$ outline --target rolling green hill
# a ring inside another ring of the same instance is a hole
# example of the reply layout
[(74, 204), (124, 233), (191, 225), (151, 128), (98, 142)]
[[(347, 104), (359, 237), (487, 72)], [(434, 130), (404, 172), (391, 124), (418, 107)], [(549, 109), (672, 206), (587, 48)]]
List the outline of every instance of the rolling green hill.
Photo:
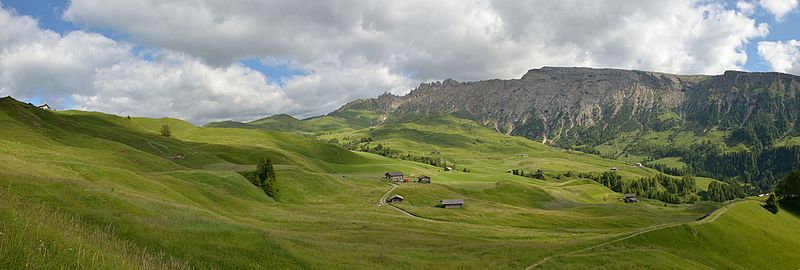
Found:
[[(674, 258), (690, 256), (694, 265), (724, 268), (734, 263), (743, 268), (759, 268), (770, 261), (736, 258), (736, 253), (690, 252), (702, 248), (750, 250), (750, 245), (768, 246), (772, 241), (787, 251), (800, 248), (797, 236), (786, 232), (796, 230), (800, 218), (786, 210), (773, 217), (753, 202), (739, 203), (717, 211), (719, 218), (701, 223), (694, 222), (723, 204), (706, 202), (689, 205), (669, 204), (647, 199), (635, 205), (618, 201), (623, 195), (578, 175), (566, 176), (566, 172), (600, 173), (615, 167), (626, 180), (655, 175), (655, 171), (596, 156), (553, 148), (524, 138), (502, 135), (470, 121), (449, 117), (370, 128), (368, 123), (322, 134), (322, 138), (342, 142), (359, 139), (359, 146), (383, 144), (406, 155), (429, 156), (434, 152), (461, 171), (444, 171), (439, 166), (345, 149), (334, 144), (289, 133), (261, 129), (198, 127), (176, 119), (124, 118), (100, 113), (73, 111), (51, 112), (3, 97), (0, 102), (0, 263), (7, 268), (69, 268), (177, 269), (186, 268), (253, 269), (523, 269), (550, 257), (542, 266), (552, 268), (645, 268), (656, 265), (674, 265)], [(262, 156), (274, 161), (281, 192), (271, 199), (237, 172), (252, 170)], [(605, 245), (621, 258), (600, 265), (596, 256), (575, 252), (645, 231), (649, 232)], [(407, 176), (430, 175), (432, 184), (402, 183), (396, 186), (381, 179), (385, 171), (403, 171)], [(544, 169), (545, 180), (516, 176), (506, 171), (519, 168), (527, 170)], [(440, 199), (464, 198), (464, 209), (445, 209), (436, 207)], [(383, 196), (397, 193), (407, 200), (394, 206), (378, 203)], [(797, 254), (785, 253), (772, 266), (780, 268), (800, 259)], [(658, 250), (658, 255), (625, 260), (629, 254), (644, 254), (646, 250)], [(162, 124), (171, 126), (172, 137), (158, 136)], [(752, 250), (752, 256), (771, 256), (769, 248)], [(695, 226), (703, 239), (681, 229)], [(373, 137), (370, 142), (360, 143), (362, 137)]]

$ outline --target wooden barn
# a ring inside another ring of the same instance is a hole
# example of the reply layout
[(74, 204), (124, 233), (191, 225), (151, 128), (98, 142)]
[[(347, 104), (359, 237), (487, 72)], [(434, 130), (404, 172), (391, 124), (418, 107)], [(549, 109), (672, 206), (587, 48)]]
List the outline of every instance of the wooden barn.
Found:
[(401, 196), (397, 194), (395, 194), (387, 200), (387, 202), (392, 203), (402, 203), (404, 200), (405, 199)]
[(446, 209), (455, 208), (462, 208), (464, 203), (464, 200), (462, 199), (444, 199), (446, 200), (441, 200), (440, 202), (443, 208), (448, 208)]
[(419, 183), (423, 183), (430, 184), (431, 180), (429, 176), (422, 175), (424, 176), (419, 176), (417, 182)]
[(629, 194), (625, 194), (625, 198), (622, 200), (626, 203), (634, 203), (638, 202), (638, 200), (635, 193), (631, 193)]
[(396, 182), (402, 182), (404, 179), (404, 177), (403, 173), (399, 172), (389, 172), (385, 173), (385, 178), (391, 181)]
[(38, 108), (46, 110), (49, 110), (54, 111), (48, 104), (44, 104), (39, 106), (38, 107)]

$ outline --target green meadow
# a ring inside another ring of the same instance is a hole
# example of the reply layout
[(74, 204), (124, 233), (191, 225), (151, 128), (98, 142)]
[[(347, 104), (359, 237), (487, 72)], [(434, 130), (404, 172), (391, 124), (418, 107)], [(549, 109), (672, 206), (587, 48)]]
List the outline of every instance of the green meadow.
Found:
[[(356, 113), (305, 120), (270, 118), (260, 125), (278, 125), (285, 131), (270, 131), (250, 125), (237, 128), (200, 127), (175, 119), (128, 118), (94, 112), (42, 110), (6, 97), (0, 101), (0, 268), (19, 269), (211, 269), (598, 269), (795, 269), (800, 267), (800, 250), (800, 216), (787, 210), (772, 216), (755, 198), (726, 203), (669, 204), (644, 198), (634, 205), (619, 201), (624, 196), (578, 174), (600, 173), (614, 169), (626, 180), (655, 175), (657, 171), (619, 160), (555, 148), (524, 138), (504, 135), (473, 122), (447, 116), (402, 123), (373, 126), (375, 116)], [(447, 172), (440, 166), (344, 149), (339, 144), (369, 138), (366, 147), (385, 146), (407, 156), (437, 157), (456, 169)], [(237, 172), (252, 171), (261, 157), (274, 162), (280, 193), (273, 199)], [(421, 175), (431, 176), (432, 184), (404, 183), (392, 184), (382, 178), (386, 171), (401, 171), (412, 180)], [(544, 171), (544, 180), (512, 175), (513, 169)], [(463, 209), (437, 208), (441, 199), (464, 199)], [(388, 205), (379, 201), (386, 194), (406, 197), (403, 203)], [(170, 125), (171, 137), (159, 136), (161, 125)], [(703, 191), (713, 179), (697, 179), (698, 188)]]

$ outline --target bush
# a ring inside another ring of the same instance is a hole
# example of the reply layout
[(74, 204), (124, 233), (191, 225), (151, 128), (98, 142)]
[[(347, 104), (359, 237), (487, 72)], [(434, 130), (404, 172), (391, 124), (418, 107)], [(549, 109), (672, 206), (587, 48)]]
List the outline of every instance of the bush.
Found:
[(169, 125), (162, 125), (160, 132), (160, 135), (166, 137), (170, 137), (171, 135), (171, 130)]

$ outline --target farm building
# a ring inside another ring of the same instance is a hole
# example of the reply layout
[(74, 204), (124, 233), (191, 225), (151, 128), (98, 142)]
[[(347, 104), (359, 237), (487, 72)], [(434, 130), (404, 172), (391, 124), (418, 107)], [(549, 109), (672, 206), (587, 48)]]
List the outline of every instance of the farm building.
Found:
[(47, 104), (43, 104), (43, 105), (38, 106), (38, 108), (46, 110), (52, 110), (50, 111), (54, 110)]
[(451, 167), (444, 167), (444, 171), (450, 171), (454, 169)]
[(429, 184), (431, 180), (429, 176), (422, 175), (424, 176), (419, 176), (417, 182), (420, 183), (427, 183)]
[(403, 173), (399, 172), (389, 172), (385, 173), (385, 178), (391, 181), (398, 182), (402, 182), (404, 178), (404, 177)]
[(613, 171), (617, 171), (617, 167), (611, 167), (612, 172)]
[(622, 200), (626, 203), (634, 203), (638, 202), (637, 198), (635, 193), (631, 193), (629, 194), (625, 194), (625, 198)]
[(403, 197), (397, 194), (395, 194), (387, 200), (387, 202), (392, 203), (402, 203), (404, 199)]
[(464, 203), (463, 199), (444, 199), (446, 200), (441, 200), (440, 202), (443, 208), (462, 208)]
[(636, 166), (642, 168), (644, 168), (644, 165), (641, 163), (636, 163)]

